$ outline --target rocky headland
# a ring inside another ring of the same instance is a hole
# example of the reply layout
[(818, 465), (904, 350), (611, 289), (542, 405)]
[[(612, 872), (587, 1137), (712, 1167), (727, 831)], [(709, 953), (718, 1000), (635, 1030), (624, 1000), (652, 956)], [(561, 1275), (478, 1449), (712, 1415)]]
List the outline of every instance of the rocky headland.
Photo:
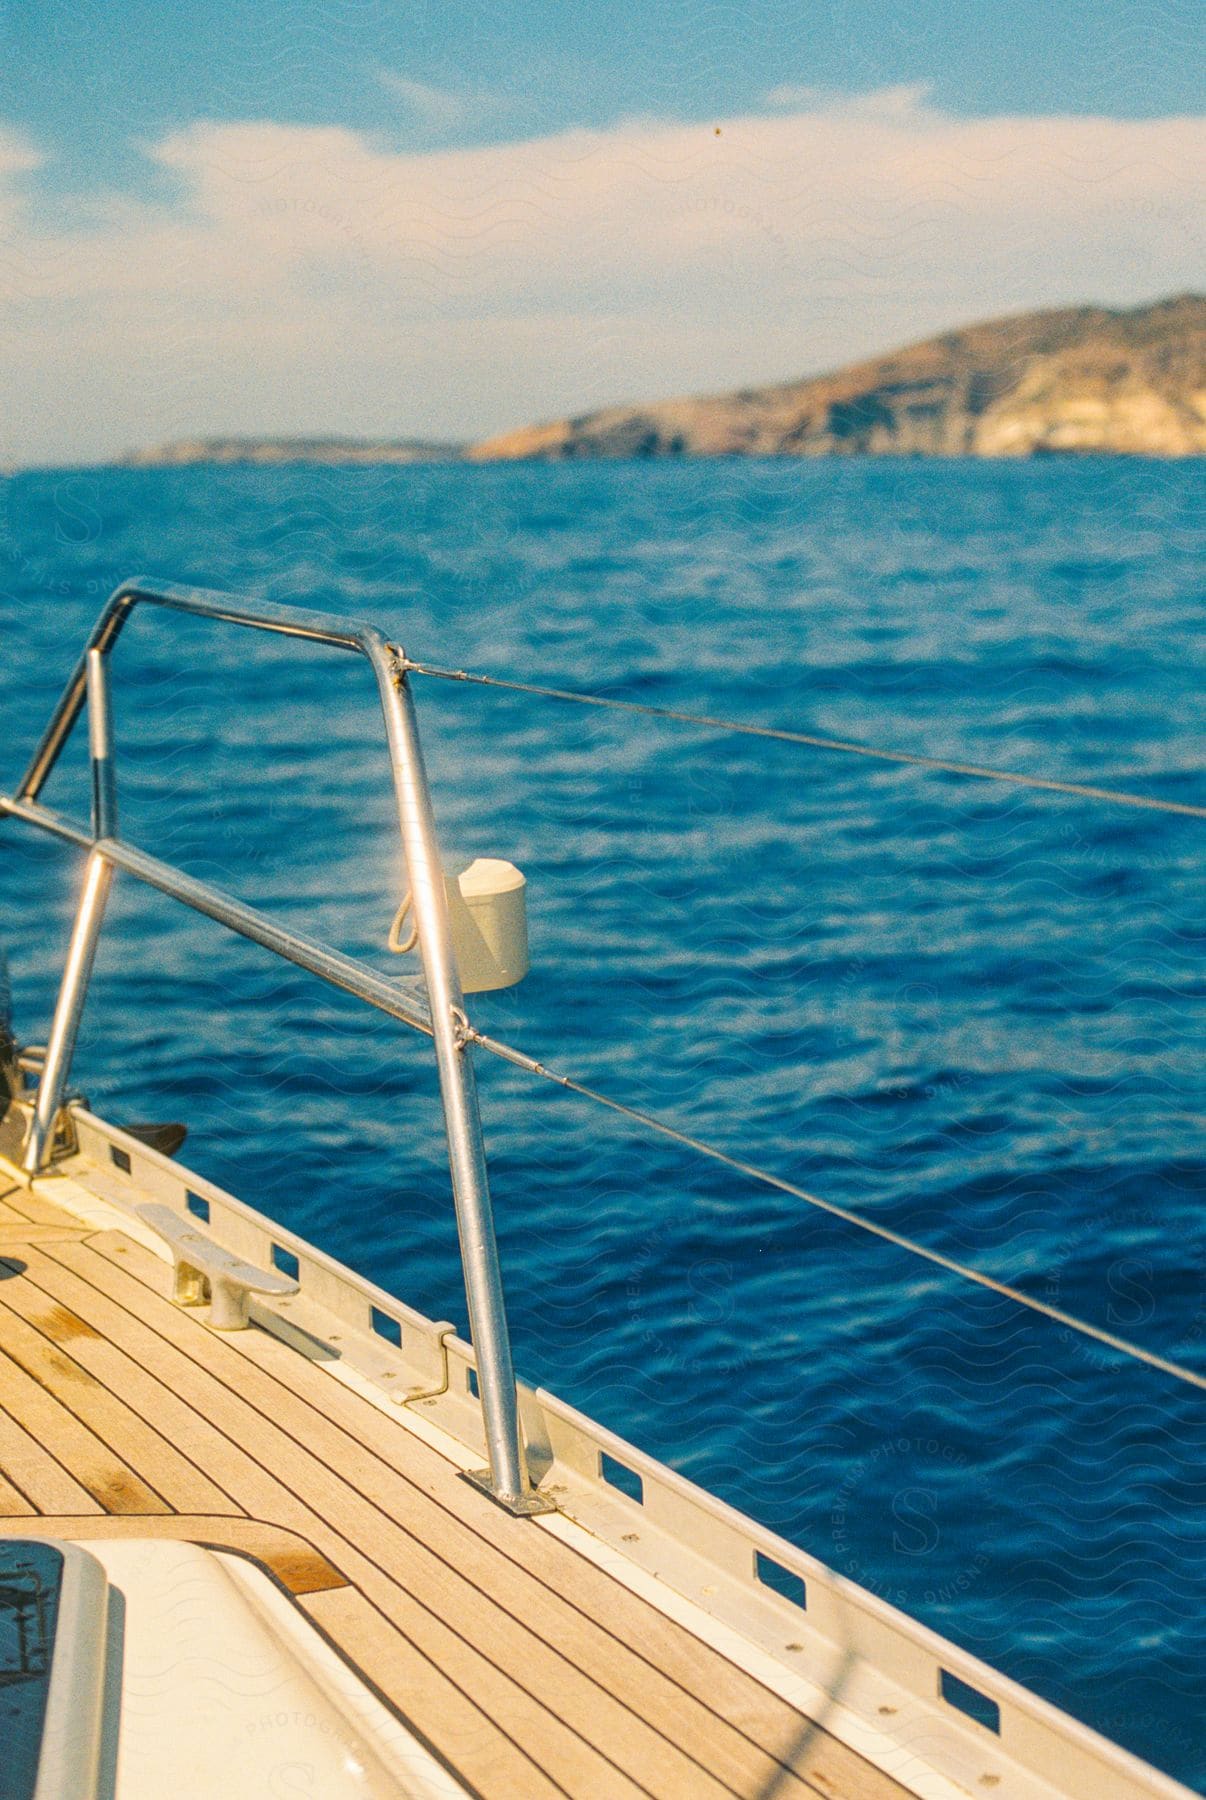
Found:
[(1089, 306), (1032, 313), (969, 326), (818, 377), (721, 394), (607, 409), (495, 436), (467, 452), (473, 460), (558, 460), (614, 457), (903, 455), (1021, 457), (1047, 453), (1104, 453), (1180, 457), (1206, 453), (1206, 296), (1185, 295), (1126, 311)]

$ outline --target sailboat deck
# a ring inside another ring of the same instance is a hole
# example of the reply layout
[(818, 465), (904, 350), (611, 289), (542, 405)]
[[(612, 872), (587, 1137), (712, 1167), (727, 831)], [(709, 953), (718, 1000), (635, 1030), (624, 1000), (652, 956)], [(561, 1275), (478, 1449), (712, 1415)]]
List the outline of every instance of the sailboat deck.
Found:
[(73, 1538), (170, 1536), (232, 1549), (260, 1559), (303, 1610), (473, 1794), (517, 1800), (561, 1796), (768, 1800), (890, 1800), (909, 1791), (730, 1659), (626, 1585), (546, 1521), (514, 1520), (462, 1479), (460, 1468), (408, 1424), (332, 1378), (321, 1365), (262, 1328), (222, 1334), (169, 1300), (171, 1267), (122, 1230), (97, 1230), (17, 1183), (0, 1185), (0, 1532)]

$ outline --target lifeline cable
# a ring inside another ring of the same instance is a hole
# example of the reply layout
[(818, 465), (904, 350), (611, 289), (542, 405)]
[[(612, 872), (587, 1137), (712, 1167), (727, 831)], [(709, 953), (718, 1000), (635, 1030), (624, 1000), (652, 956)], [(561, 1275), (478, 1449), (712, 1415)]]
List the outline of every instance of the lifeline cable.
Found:
[(1093, 1339), (1118, 1352), (1201, 1389), (1206, 1389), (1206, 1376), (1085, 1321), (835, 1203), (822, 1199), (787, 1180), (677, 1129), (669, 1123), (608, 1096), (529, 1057), (522, 1052), (469, 1026), (464, 1031), (465, 1039), (521, 1069), (547, 1079), (568, 1090), (596, 1102), (727, 1167), (799, 1199), (812, 1206), (910, 1253)]
[(1072, 795), (1137, 808), (1206, 819), (1206, 806), (1178, 802), (1117, 790), (1000, 770), (984, 766), (882, 748), (778, 727), (765, 726), (576, 691), (559, 689), (421, 663), (399, 653), (400, 662), (406, 671), (436, 678), (482, 686), (496, 687), (547, 698), (653, 717), (707, 729), (777, 740), (965, 777)]
[[(1096, 1326), (839, 1205), (816, 1196), (787, 1180), (677, 1129), (665, 1121), (619, 1101), (532, 1058), (466, 1024), (465, 1039), (513, 1065), (604, 1106), (654, 1132), (757, 1181), (787, 1193), (821, 1211), (1107, 1346), (1115, 1351), (1198, 1388), (1206, 1389), (1206, 1376)], [(400, 654), (404, 669), (417, 674), (663, 719), (702, 728), (777, 740), (960, 776), (1061, 793), (1142, 809), (1206, 819), (1206, 806), (1168, 801), (1159, 798), (896, 751), (780, 728), (763, 726), (420, 663)]]

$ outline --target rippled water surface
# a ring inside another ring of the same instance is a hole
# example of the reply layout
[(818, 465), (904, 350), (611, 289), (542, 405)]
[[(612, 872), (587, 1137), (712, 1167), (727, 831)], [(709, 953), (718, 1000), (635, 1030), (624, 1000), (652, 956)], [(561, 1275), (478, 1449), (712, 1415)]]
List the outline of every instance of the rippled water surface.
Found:
[[(1195, 1367), (1206, 1369), (1201, 824), (420, 678), (417, 699), (446, 851), (510, 857), (527, 872), (534, 968), (521, 988), (473, 1003), (482, 1028), (805, 1186)], [(561, 685), (1202, 802), (1202, 475), (1193, 464), (1086, 463), (729, 465), (108, 472), (16, 477), (0, 487), (1, 782), (14, 782), (91, 618), (117, 579), (140, 571), (370, 617), (419, 657)], [(496, 1063), (481, 1084), (518, 1366), (841, 1570), (1179, 1775), (1203, 1783), (1203, 1396)], [(432, 1314), (464, 1319), (428, 1045), (129, 882), (119, 882), (78, 1056), (77, 1083), (113, 1118), (187, 1118), (190, 1162)], [(130, 839), (397, 973), (382, 944), (403, 882), (372, 680), (354, 658), (145, 612), (117, 651), (122, 822)], [(44, 1038), (79, 873), (74, 855), (11, 824), (3, 828), (0, 918), (23, 1035)], [(84, 765), (73, 749), (46, 791), (51, 804), (85, 810)]]

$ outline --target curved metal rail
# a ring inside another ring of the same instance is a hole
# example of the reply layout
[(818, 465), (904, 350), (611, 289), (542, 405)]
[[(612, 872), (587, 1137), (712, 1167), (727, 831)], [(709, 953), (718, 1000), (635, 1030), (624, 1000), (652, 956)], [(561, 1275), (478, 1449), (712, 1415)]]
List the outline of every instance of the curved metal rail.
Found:
[[(25, 1151), (25, 1167), (33, 1174), (43, 1167), (66, 1085), (114, 869), (120, 869), (432, 1037), (435, 1047), (472, 1341), (474, 1345), (490, 1468), (484, 1483), (499, 1502), (518, 1514), (542, 1510), (549, 1504), (532, 1489), (521, 1428), (466, 1016), (454, 950), (430, 795), (403, 654), (374, 626), (303, 609), (247, 601), (220, 593), (137, 578), (121, 584), (103, 608), (14, 797), (0, 796), (0, 811), (88, 850), (88, 861)], [(383, 711), (401, 839), (411, 891), (426, 995), (320, 943), (283, 927), (221, 890), (203, 883), (119, 839), (109, 696), (109, 659), (130, 614), (142, 604), (334, 647), (365, 657), (373, 671)], [(39, 795), (87, 703), (92, 777), (92, 827), (88, 831), (39, 804)]]

